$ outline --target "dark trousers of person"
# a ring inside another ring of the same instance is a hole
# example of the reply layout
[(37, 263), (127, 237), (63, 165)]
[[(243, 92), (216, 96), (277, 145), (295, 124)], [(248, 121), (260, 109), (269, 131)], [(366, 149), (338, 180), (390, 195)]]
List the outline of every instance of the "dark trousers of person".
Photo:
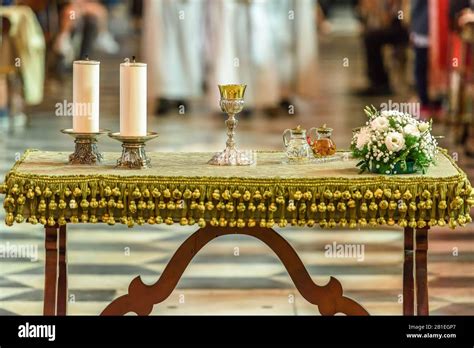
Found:
[(364, 33), (364, 40), (367, 64), (367, 73), (371, 87), (377, 88), (382, 87), (389, 87), (389, 80), (387, 72), (385, 68), (382, 53), (382, 47), (388, 44), (395, 45), (404, 44), (408, 42), (408, 33), (406, 29), (399, 20), (394, 20), (390, 26), (382, 29), (369, 30)]
[[(97, 21), (93, 16), (89, 15), (85, 15), (82, 19), (82, 23), (78, 27), (74, 28), (73, 35), (81, 30), (82, 34), (82, 40), (80, 46), (80, 52), (75, 57), (75, 59), (83, 59), (87, 56), (91, 56), (91, 51), (92, 53), (94, 43), (98, 33), (98, 25)], [(62, 13), (63, 9), (67, 4), (66, 0), (58, 4), (58, 13)]]
[(414, 47), (415, 56), (414, 69), (415, 82), (416, 90), (421, 102), (422, 106), (426, 106), (429, 104), (428, 87), (428, 48), (424, 47)]
[(91, 16), (87, 15), (83, 17), (82, 34), (82, 40), (78, 59), (83, 59), (87, 56), (91, 56), (92, 49), (98, 32), (98, 25), (96, 19)]

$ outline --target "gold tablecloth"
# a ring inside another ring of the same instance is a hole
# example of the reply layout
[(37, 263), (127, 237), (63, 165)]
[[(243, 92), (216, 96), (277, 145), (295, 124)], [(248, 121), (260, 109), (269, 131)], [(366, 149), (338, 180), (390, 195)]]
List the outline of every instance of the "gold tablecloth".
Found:
[(207, 160), (212, 157), (212, 153), (149, 153), (153, 168), (141, 170), (127, 170), (113, 168), (120, 153), (105, 153), (103, 164), (95, 166), (67, 165), (69, 153), (28, 150), (7, 175), (4, 184), (0, 185), (0, 192), (5, 194), (6, 225), (25, 221), (50, 225), (81, 222), (104, 222), (112, 225), (119, 222), (131, 227), (137, 224), (179, 223), (183, 225), (244, 226), (281, 227), (288, 225), (334, 227), (338, 225), (354, 228), (358, 226), (397, 225), (402, 227), (449, 226), (454, 228), (472, 221), (469, 212), (474, 202), (474, 191), (465, 174), (443, 150), (438, 154), (437, 165), (430, 168), (426, 174), (395, 175), (359, 174), (355, 165), (357, 160), (347, 157), (337, 161), (296, 165), (285, 164), (285, 155), (280, 152), (257, 152), (257, 166), (223, 167), (207, 165)]

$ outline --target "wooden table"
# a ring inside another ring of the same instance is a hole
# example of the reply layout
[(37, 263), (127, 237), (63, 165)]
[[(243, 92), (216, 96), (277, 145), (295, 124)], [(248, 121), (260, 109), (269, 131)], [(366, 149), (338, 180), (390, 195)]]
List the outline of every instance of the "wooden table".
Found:
[(258, 165), (247, 167), (210, 167), (205, 162), (212, 154), (192, 153), (183, 154), (150, 153), (155, 168), (140, 171), (116, 170), (113, 165), (119, 154), (105, 153), (105, 163), (99, 166), (68, 166), (66, 153), (28, 151), (7, 175), (5, 183), (0, 188), (5, 195), (6, 225), (26, 221), (45, 225), (45, 247), (46, 251), (44, 315), (65, 315), (67, 311), (67, 223), (87, 222), (92, 223), (102, 222), (113, 226), (117, 221), (130, 227), (143, 224), (178, 223), (182, 225), (198, 225), (199, 229), (179, 247), (155, 284), (145, 285), (139, 275), (131, 281), (127, 293), (111, 302), (103, 311), (101, 315), (123, 315), (132, 311), (142, 316), (150, 314), (154, 305), (164, 301), (173, 291), (191, 260), (207, 243), (223, 235), (240, 234), (255, 237), (270, 247), (282, 262), (299, 292), (324, 315), (343, 313), (349, 315), (368, 315), (362, 305), (344, 295), (341, 283), (333, 277), (324, 287), (314, 283), (295, 250), (273, 227), (286, 225), (333, 227), (339, 225), (351, 228), (359, 226), (401, 226), (404, 230), (403, 313), (423, 315), (429, 315), (427, 270), (428, 231), (430, 227), (448, 225), (454, 229), (472, 221), (469, 214), (470, 208), (474, 203), (472, 187), (464, 174), (446, 153), (440, 152), (437, 165), (424, 175), (385, 176), (372, 174), (358, 174), (354, 160), (346, 157), (335, 162), (293, 166), (281, 163), (285, 155), (274, 152), (258, 153)]

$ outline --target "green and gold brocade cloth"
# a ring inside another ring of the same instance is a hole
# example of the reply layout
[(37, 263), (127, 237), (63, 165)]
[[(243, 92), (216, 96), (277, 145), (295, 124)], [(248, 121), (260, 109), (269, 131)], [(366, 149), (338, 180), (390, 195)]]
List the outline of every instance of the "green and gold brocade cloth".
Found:
[(449, 226), (454, 228), (472, 221), (469, 212), (474, 202), (474, 192), (465, 174), (443, 150), (438, 154), (437, 165), (430, 168), (426, 174), (397, 175), (359, 174), (355, 158), (316, 164), (291, 165), (283, 163), (285, 156), (282, 152), (258, 152), (256, 166), (211, 166), (206, 163), (211, 153), (148, 153), (154, 167), (142, 170), (126, 170), (113, 168), (119, 153), (105, 153), (103, 164), (96, 166), (80, 166), (68, 165), (68, 153), (28, 150), (7, 175), (4, 184), (0, 185), (0, 192), (6, 195), (4, 202), (7, 226), (25, 221), (35, 224), (53, 225), (80, 222), (135, 225), (162, 223), (188, 225), (234, 227), (258, 226), (267, 227), (284, 227), (288, 225), (332, 227), (338, 226), (354, 228), (361, 226), (397, 225), (401, 227)]

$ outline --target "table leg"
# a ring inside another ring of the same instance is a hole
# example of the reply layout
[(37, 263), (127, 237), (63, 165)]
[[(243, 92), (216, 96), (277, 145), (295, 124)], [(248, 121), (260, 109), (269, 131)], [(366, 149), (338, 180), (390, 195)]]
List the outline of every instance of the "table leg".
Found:
[(45, 226), (45, 251), (46, 255), (45, 262), (45, 275), (44, 298), (44, 305), (43, 314), (49, 316), (56, 315), (57, 288), (58, 266), (58, 225), (54, 226)]
[(128, 288), (128, 293), (112, 301), (103, 311), (101, 315), (122, 315), (133, 312), (139, 315), (150, 315), (154, 305), (164, 301), (173, 291), (191, 260), (207, 243), (220, 236), (232, 234), (241, 234), (251, 236), (260, 240), (270, 247), (279, 258), (288, 272), (296, 287), (305, 299), (311, 303), (318, 306), (320, 313), (324, 315), (333, 315), (337, 313), (343, 313), (349, 315), (368, 315), (367, 311), (355, 301), (343, 295), (342, 284), (332, 276), (326, 285), (320, 286), (314, 283), (297, 253), (285, 239), (273, 229), (256, 227), (248, 228), (224, 228), (208, 226), (199, 230), (190, 236), (177, 250), (165, 268), (157, 282), (151, 285), (144, 284), (139, 276), (133, 279)]
[(58, 280), (57, 311), (57, 315), (62, 316), (67, 314), (68, 289), (67, 280), (68, 275), (67, 272), (67, 240), (66, 225), (59, 226), (59, 273)]
[(413, 256), (414, 252), (414, 229), (410, 227), (404, 227), (404, 254), (403, 277), (403, 314), (407, 316), (414, 316), (414, 271), (414, 260)]
[(416, 285), (417, 311), (417, 315), (429, 315), (428, 281), (427, 280), (427, 261), (428, 239), (428, 227), (424, 228), (416, 228), (416, 251), (415, 255), (416, 273)]

